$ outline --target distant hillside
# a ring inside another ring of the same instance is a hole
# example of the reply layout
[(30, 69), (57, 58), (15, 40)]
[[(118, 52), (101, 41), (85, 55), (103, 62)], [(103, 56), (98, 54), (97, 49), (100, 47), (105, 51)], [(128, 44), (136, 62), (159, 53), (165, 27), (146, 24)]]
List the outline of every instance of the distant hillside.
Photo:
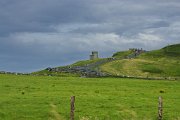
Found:
[(101, 59), (96, 59), (94, 60), (86, 60), (78, 61), (70, 65), (71, 66), (83, 66), (97, 62), (103, 60)]
[(139, 58), (158, 58), (167, 57), (165, 58), (173, 57), (173, 59), (176, 58), (180, 58), (180, 44), (173, 44), (175, 45), (170, 45), (163, 48), (159, 50), (155, 50), (148, 52), (144, 54), (141, 54)]
[(53, 68), (48, 68), (44, 70), (32, 73), (32, 74), (37, 75), (41, 75), (62, 76), (78, 76), (99, 77), (106, 76), (133, 77), (154, 78), (167, 78), (171, 77), (176, 78), (180, 78), (180, 44), (176, 44), (174, 45), (170, 45), (158, 50), (155, 50), (147, 52), (148, 51), (137, 49), (133, 49), (126, 51), (121, 51), (113, 54), (112, 57), (108, 58), (99, 59), (91, 60), (87, 60), (79, 61), (73, 64), (66, 66), (59, 67)]
[(98, 66), (103, 63), (105, 63), (109, 60), (105, 58), (104, 59), (102, 58), (98, 58), (100, 59), (90, 60), (86, 60), (78, 61), (70, 65), (66, 66), (62, 66), (54, 68), (47, 68), (44, 70), (39, 71), (31, 73), (34, 75), (41, 75), (54, 76), (71, 77), (78, 77), (83, 76), (96, 77), (98, 74), (98, 77), (101, 73), (97, 71), (97, 66)]
[(129, 50), (127, 51), (123, 51), (117, 52), (112, 55), (112, 57), (117, 58), (126, 58), (128, 55), (133, 54), (133, 51)]
[(177, 45), (173, 45), (167, 46), (159, 50), (155, 50), (148, 52), (143, 53), (133, 59), (123, 59), (110, 62), (101, 66), (101, 70), (105, 72), (109, 73), (115, 76), (126, 76), (145, 77), (180, 77), (180, 44), (175, 44)]

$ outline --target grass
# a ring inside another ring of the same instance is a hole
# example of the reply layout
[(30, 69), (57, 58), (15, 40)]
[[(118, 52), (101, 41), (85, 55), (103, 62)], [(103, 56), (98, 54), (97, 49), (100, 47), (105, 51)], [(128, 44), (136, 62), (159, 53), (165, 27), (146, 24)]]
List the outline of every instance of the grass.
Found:
[[(105, 63), (100, 65), (94, 66), (93, 69), (96, 70), (100, 68), (100, 70), (115, 76), (124, 76), (143, 77), (151, 77), (155, 78), (158, 77), (165, 78), (169, 77), (180, 78), (180, 44), (176, 44), (174, 45), (170, 45), (158, 50), (155, 50), (143, 53), (135, 59), (130, 59), (132, 60), (123, 59), (134, 52), (130, 50), (114, 53), (112, 57), (120, 59), (115, 61)], [(80, 76), (80, 74), (67, 73), (61, 72), (53, 72), (55, 71), (50, 72), (46, 70), (42, 70), (42, 71), (35, 72), (32, 74), (44, 75), (48, 75), (66, 77), (73, 77)], [(79, 61), (73, 64), (66, 66), (61, 66), (64, 67), (81, 66), (85, 66), (94, 63), (95, 63), (108, 58), (102, 58), (104, 59), (87, 60)]]
[(74, 95), (76, 96), (75, 109), (75, 119), (78, 120), (155, 120), (157, 116), (158, 96), (162, 96), (164, 100), (163, 110), (164, 116), (164, 120), (180, 120), (180, 81), (152, 80), (154, 81), (146, 80), (129, 79), (115, 78), (89, 78), (67, 77), (36, 76), (26, 76), (4, 75), (0, 75), (0, 119), (5, 120), (64, 120), (69, 119), (70, 105), (70, 96)]
[(173, 59), (179, 60), (180, 58), (180, 44), (176, 44), (174, 45), (170, 45), (163, 48), (159, 50), (154, 50), (140, 55), (139, 58), (148, 59), (152, 59), (156, 60), (160, 58)]
[(141, 69), (143, 72), (154, 73), (159, 74), (163, 73), (163, 70), (152, 64), (143, 64), (142, 66), (141, 64)]
[(168, 59), (162, 58), (157, 60), (139, 59), (128, 59), (118, 60), (111, 62), (108, 63), (101, 66), (101, 70), (109, 73), (116, 76), (119, 75), (131, 76), (140, 77), (148, 77), (146, 76), (155, 77), (174, 77), (179, 78), (180, 76), (180, 62), (174, 59)]
[(86, 66), (86, 65), (94, 63), (102, 60), (103, 59), (98, 58), (100, 59), (90, 60), (85, 60), (76, 62), (73, 64), (69, 66)]
[(39, 71), (31, 73), (32, 75), (36, 75), (47, 76), (53, 76), (66, 77), (79, 77), (80, 75), (76, 73), (72, 73), (62, 72), (57, 72), (45, 70), (40, 70), (42, 71)]
[[(163, 78), (170, 77), (175, 77), (179, 79), (180, 77), (180, 44), (175, 44), (177, 45), (171, 45), (163, 48), (159, 50), (154, 50), (149, 52), (143, 53), (135, 59), (125, 59), (113, 61), (102, 65), (100, 67), (102, 71), (109, 73), (115, 76), (121, 76), (125, 75), (125, 76), (144, 77), (159, 77)], [(120, 55), (119, 56), (123, 56), (124, 53), (128, 53), (126, 52), (119, 52)], [(118, 56), (118, 54), (117, 52), (115, 56)]]
[[(74, 73), (62, 72), (49, 71), (45, 69), (46, 70), (42, 70), (31, 73), (32, 75), (36, 75), (49, 76), (53, 76), (68, 77), (77, 77), (82, 76), (78, 73)], [(72, 67), (81, 66), (85, 66), (90, 64), (95, 63), (104, 59), (106, 58), (100, 58), (102, 59), (98, 58), (100, 59), (90, 60), (84, 60), (76, 62), (70, 65), (57, 67), (58, 68), (65, 68)]]
[(162, 49), (163, 53), (167, 56), (176, 57), (180, 57), (180, 44), (173, 44), (175, 45), (170, 45), (165, 47)]
[(133, 51), (129, 50), (127, 51), (122, 51), (114, 53), (112, 57), (119, 58), (124, 58), (129, 55), (133, 53)]
[(111, 73), (112, 75), (119, 76), (140, 76), (145, 77), (146, 75), (147, 74), (143, 74), (143, 72), (138, 69), (138, 64), (144, 61), (140, 60), (134, 59), (124, 59), (122, 60), (118, 60), (111, 62), (108, 63), (101, 66), (101, 69), (105, 72)]

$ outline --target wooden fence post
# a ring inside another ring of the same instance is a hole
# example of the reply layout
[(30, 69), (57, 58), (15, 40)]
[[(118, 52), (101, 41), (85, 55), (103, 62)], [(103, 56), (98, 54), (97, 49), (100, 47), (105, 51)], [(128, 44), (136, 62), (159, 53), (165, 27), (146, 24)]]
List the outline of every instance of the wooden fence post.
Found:
[(70, 114), (70, 120), (74, 120), (74, 115), (75, 105), (74, 107), (75, 100), (75, 96), (71, 96), (71, 100), (70, 107), (71, 105), (70, 111), (71, 109)]
[(163, 116), (163, 101), (161, 96), (159, 96), (159, 100), (158, 109), (158, 120), (162, 120)]

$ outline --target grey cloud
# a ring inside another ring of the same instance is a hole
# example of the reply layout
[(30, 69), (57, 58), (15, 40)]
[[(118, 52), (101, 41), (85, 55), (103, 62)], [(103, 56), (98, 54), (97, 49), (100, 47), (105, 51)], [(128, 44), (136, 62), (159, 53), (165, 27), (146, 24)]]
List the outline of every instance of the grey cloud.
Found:
[(110, 55), (115, 51), (128, 49), (130, 47), (141, 47), (150, 50), (162, 47), (168, 44), (179, 43), (180, 33), (179, 34), (180, 28), (180, 4), (179, 0), (115, 0), (111, 1), (107, 0), (87, 0), (89, 1), (81, 0), (27, 0), (29, 1), (21, 0), (8, 0), (4, 1), (0, 1), (0, 27), (1, 25), (0, 34), (0, 61), (3, 65), (0, 65), (0, 70), (21, 71), (31, 71), (40, 68), (51, 66), (55, 66), (72, 63), (74, 61), (81, 59), (88, 59), (88, 55), (91, 50), (99, 50), (102, 56), (106, 57)]

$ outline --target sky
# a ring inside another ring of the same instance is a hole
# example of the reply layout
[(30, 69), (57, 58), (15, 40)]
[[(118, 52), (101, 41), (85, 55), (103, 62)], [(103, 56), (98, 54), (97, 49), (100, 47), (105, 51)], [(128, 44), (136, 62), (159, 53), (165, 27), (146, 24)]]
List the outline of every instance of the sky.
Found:
[(180, 43), (180, 0), (0, 0), (0, 71), (23, 72), (31, 72), (51, 67), (66, 65), (81, 60), (89, 59), (89, 54), (94, 50), (98, 51), (100, 57), (109, 57), (116, 51), (128, 50), (130, 48), (141, 48), (148, 50), (158, 49), (170, 44)]

